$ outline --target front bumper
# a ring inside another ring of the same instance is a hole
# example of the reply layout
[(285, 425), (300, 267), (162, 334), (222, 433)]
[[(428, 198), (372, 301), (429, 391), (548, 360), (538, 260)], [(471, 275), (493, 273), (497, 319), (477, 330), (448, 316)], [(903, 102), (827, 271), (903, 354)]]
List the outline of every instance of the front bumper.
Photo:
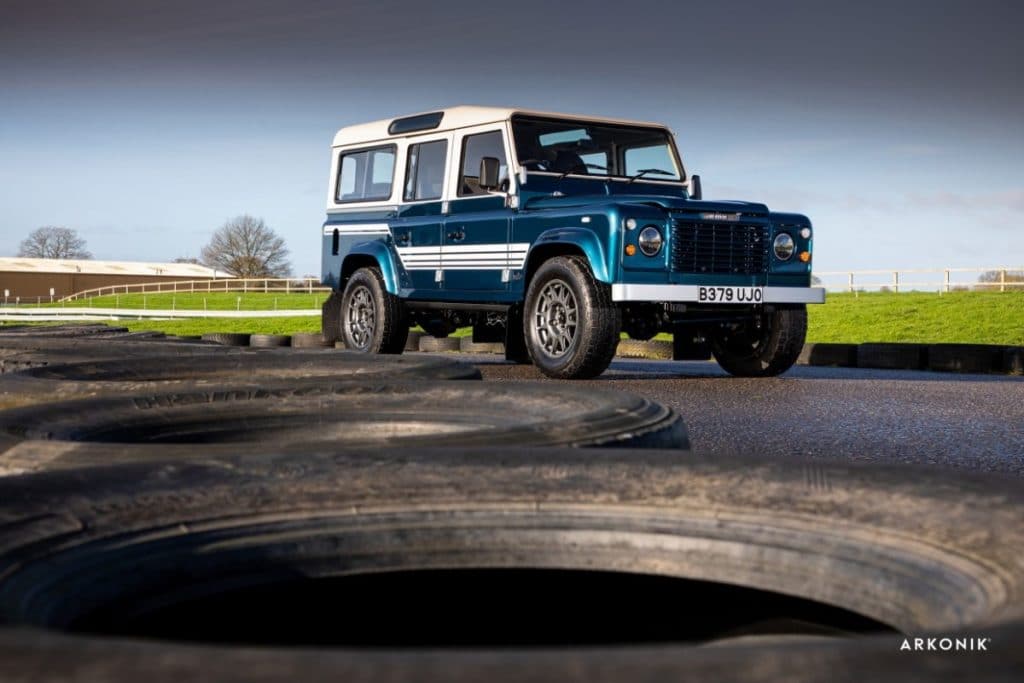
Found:
[[(699, 302), (700, 285), (651, 284), (612, 284), (612, 300), (618, 302)], [(825, 302), (825, 290), (821, 287), (801, 287), (765, 286), (760, 288), (764, 294), (758, 303), (800, 304), (820, 304)], [(749, 301), (717, 301), (718, 304), (734, 305), (749, 304)]]

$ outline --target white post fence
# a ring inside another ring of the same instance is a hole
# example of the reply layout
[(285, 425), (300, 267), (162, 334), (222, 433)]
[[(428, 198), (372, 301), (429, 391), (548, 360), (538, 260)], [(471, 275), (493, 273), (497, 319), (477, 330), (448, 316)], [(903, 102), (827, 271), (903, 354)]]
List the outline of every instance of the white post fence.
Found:
[[(995, 267), (880, 270), (834, 271), (813, 272), (813, 274), (828, 291), (843, 292), (891, 291), (897, 293), (915, 291), (933, 291), (941, 294), (953, 291), (1024, 291), (1024, 266), (1018, 267)], [(980, 281), (981, 275), (987, 275), (986, 281)]]
[[(309, 294), (316, 292), (329, 292), (331, 288), (322, 286), (317, 278), (264, 278), (248, 279), (229, 279), (159, 282), (117, 285), (86, 290), (63, 297), (60, 301), (72, 301), (117, 294), (144, 293), (175, 293), (186, 289), (193, 294), (198, 290), (208, 292), (221, 291), (225, 292), (240, 291), (244, 293), (256, 292), (269, 293), (281, 290), (287, 293), (304, 291)], [(213, 289), (216, 282), (217, 288)]]

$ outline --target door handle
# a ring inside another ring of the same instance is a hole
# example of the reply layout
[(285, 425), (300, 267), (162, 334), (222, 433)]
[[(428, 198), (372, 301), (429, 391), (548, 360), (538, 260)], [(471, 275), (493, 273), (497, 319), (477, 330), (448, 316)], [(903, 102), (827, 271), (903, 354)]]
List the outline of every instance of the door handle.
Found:
[(446, 237), (450, 240), (455, 241), (461, 241), (465, 238), (465, 234), (464, 230), (460, 230), (447, 233)]
[(395, 240), (396, 244), (403, 245), (407, 245), (411, 240), (411, 233), (407, 232), (395, 236)]

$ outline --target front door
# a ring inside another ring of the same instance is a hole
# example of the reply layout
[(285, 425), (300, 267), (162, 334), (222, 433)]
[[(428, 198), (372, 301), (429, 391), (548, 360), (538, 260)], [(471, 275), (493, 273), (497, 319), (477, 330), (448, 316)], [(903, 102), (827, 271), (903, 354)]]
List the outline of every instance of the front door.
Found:
[[(508, 154), (504, 131), (500, 123), (466, 130), (457, 139), (451, 166), (455, 171), (447, 215), (444, 222), (442, 256), (444, 298), (451, 300), (487, 300), (490, 294), (499, 295), (508, 291), (509, 268), (518, 268), (519, 253), (514, 254), (517, 264), (511, 264), (509, 238), (512, 212), (507, 208), (508, 170)], [(505, 181), (502, 190), (487, 190), (479, 186), (480, 161), (484, 157), (498, 158), (500, 170), (499, 177)]]

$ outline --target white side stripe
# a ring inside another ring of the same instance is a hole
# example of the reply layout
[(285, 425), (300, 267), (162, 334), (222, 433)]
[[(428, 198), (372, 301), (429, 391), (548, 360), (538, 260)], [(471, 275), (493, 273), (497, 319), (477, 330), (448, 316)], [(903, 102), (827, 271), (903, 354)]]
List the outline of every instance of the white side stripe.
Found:
[(390, 230), (387, 223), (368, 223), (366, 224), (329, 224), (324, 226), (323, 231), (323, 235), (332, 235), (335, 229), (340, 235), (367, 235), (371, 234), (382, 235), (390, 234)]

